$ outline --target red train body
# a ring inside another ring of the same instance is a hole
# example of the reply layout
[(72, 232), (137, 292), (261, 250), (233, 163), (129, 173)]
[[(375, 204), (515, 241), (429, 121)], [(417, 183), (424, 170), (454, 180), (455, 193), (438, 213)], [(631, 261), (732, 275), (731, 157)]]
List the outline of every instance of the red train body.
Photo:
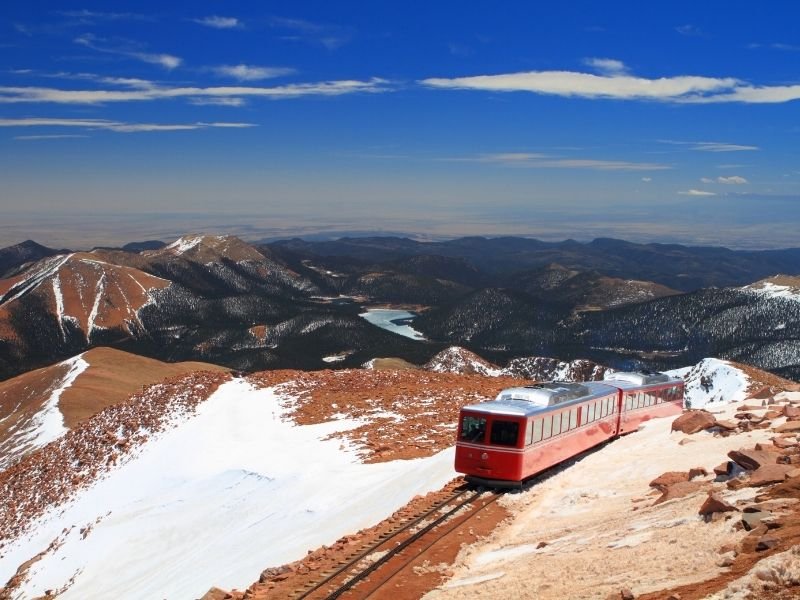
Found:
[(663, 373), (617, 373), (604, 382), (568, 383), (557, 382), (502, 390), (495, 400), (465, 407), (460, 412), (456, 449), (455, 470), (466, 475), (469, 482), (493, 486), (516, 485), (550, 467), (615, 437), (635, 430), (642, 423), (653, 418), (679, 414), (683, 407), (684, 383), (682, 379), (672, 378)]

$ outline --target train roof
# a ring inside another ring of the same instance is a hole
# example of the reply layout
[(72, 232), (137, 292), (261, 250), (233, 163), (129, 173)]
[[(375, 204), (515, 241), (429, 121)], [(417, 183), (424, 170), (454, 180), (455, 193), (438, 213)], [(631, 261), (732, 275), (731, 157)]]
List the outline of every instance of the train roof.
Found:
[(462, 409), (477, 412), (495, 414), (504, 414), (518, 416), (527, 416), (537, 413), (573, 405), (593, 398), (597, 398), (616, 393), (618, 388), (602, 382), (573, 383), (569, 382), (552, 382), (541, 384), (509, 388), (502, 390), (495, 400), (467, 406)]
[(621, 372), (615, 372), (607, 375), (604, 382), (624, 390), (662, 385), (667, 384), (675, 384), (684, 383), (683, 379), (672, 377), (668, 374), (655, 371), (641, 370), (643, 371)]

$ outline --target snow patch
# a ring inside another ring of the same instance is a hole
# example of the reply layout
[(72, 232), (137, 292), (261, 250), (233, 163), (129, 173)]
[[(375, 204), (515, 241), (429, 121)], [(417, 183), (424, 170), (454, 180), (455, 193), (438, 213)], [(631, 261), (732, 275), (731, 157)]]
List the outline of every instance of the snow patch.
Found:
[[(338, 421), (299, 427), (288, 419), (292, 396), (281, 395), (275, 388), (257, 390), (240, 378), (222, 385), (191, 417), (182, 417), (172, 429), (151, 439), (137, 454), (82, 493), (72, 503), (54, 509), (35, 523), (29, 536), (6, 543), (0, 563), (0, 580), (7, 581), (20, 564), (38, 553), (66, 530), (62, 544), (31, 566), (29, 579), (19, 591), (20, 597), (42, 596), (47, 589), (57, 589), (75, 579), (62, 598), (186, 598), (202, 596), (211, 586), (245, 589), (267, 567), (280, 565), (303, 557), (308, 549), (331, 543), (341, 536), (379, 522), (417, 495), (438, 489), (452, 478), (453, 449), (448, 449), (429, 458), (362, 465), (354, 447), (330, 435), (358, 426), (356, 421)], [(88, 524), (93, 526), (83, 537), (79, 530)]]
[(675, 377), (681, 377), (686, 381), (685, 392), (685, 403), (686, 407), (695, 409), (704, 407), (709, 404), (720, 404), (740, 401), (745, 399), (750, 385), (750, 379), (745, 373), (727, 361), (711, 358), (705, 358), (694, 366), (669, 371), (665, 373)]
[(0, 453), (0, 469), (5, 468), (11, 463), (16, 461), (20, 455), (27, 453), (43, 446), (60, 437), (69, 430), (64, 426), (64, 419), (59, 407), (59, 400), (64, 391), (70, 387), (78, 376), (84, 372), (89, 365), (82, 357), (84, 355), (79, 355), (57, 365), (69, 368), (67, 373), (59, 383), (57, 388), (53, 390), (39, 411), (25, 424), (24, 428), (14, 432), (4, 444), (8, 448)]
[(409, 311), (402, 310), (386, 309), (366, 309), (366, 311), (359, 314), (359, 317), (376, 326), (405, 337), (415, 340), (425, 340), (426, 338), (418, 331), (414, 329), (408, 324), (398, 324), (394, 321), (401, 320), (410, 320), (417, 316)]
[(174, 250), (174, 254), (180, 255), (200, 245), (202, 238), (201, 236), (190, 236), (186, 237), (182, 237), (165, 247), (165, 250)]

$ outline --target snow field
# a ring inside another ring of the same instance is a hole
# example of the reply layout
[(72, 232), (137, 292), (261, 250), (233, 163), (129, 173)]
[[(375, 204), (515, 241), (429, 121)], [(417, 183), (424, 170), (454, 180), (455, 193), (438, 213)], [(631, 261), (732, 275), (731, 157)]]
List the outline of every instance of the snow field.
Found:
[(62, 598), (197, 598), (214, 585), (227, 589), (248, 587), (265, 568), (297, 560), (312, 549), (381, 520), (419, 494), (438, 489), (453, 477), (451, 449), (426, 459), (361, 465), (354, 450), (329, 435), (360, 425), (353, 420), (298, 427), (286, 418), (286, 397), (279, 397), (273, 389), (255, 389), (239, 378), (223, 385), (196, 412), (146, 444), (131, 460), (113, 470), (70, 504), (52, 510), (35, 524), (29, 537), (8, 543), (0, 560), (0, 579), (7, 582), (20, 564), (46, 549), (57, 538), (62, 544), (31, 566), (29, 579), (16, 596), (25, 599), (70, 584)]

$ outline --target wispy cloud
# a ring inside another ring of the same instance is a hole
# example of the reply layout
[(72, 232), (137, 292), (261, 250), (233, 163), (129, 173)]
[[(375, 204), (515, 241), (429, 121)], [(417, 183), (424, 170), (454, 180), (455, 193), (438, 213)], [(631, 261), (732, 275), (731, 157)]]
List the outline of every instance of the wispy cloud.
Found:
[(746, 178), (739, 176), (733, 175), (735, 176), (723, 177), (721, 176), (717, 178), (717, 182), (722, 184), (733, 185), (742, 185), (750, 183)]
[(82, 24), (97, 21), (153, 21), (154, 17), (137, 13), (123, 12), (115, 12), (93, 11), (85, 9), (79, 10), (68, 10), (56, 11), (56, 14), (66, 17), (81, 20)]
[(691, 150), (696, 151), (713, 152), (715, 153), (728, 152), (757, 151), (761, 149), (757, 146), (720, 142), (715, 142), (703, 141), (699, 142), (661, 139), (660, 143), (683, 146), (687, 146)]
[(598, 58), (595, 57), (583, 59), (583, 63), (600, 73), (609, 75), (622, 74), (627, 73), (628, 69), (626, 65), (621, 61), (615, 59), (605, 58)]
[(288, 32), (280, 38), (289, 41), (299, 41), (324, 47), (329, 50), (335, 50), (345, 45), (351, 41), (353, 34), (351, 29), (335, 25), (312, 22), (304, 19), (280, 17), (272, 17), (269, 22), (271, 27)]
[[(210, 128), (248, 128), (258, 126), (252, 123), (226, 122), (166, 123), (132, 123), (101, 119), (83, 119), (38, 117), (36, 118), (0, 119), (0, 127), (11, 127), (15, 128), (26, 127), (71, 127), (89, 130), (107, 130), (120, 133), (153, 132), (158, 132), (192, 130)], [(55, 136), (20, 136), (14, 139), (42, 139)]]
[(672, 169), (672, 167), (664, 164), (611, 160), (561, 157), (540, 153), (518, 153), (502, 153), (484, 154), (472, 157), (450, 158), (445, 160), (456, 162), (474, 162), (496, 164), (515, 167), (536, 168), (581, 169), (586, 169), (604, 171), (647, 171)]
[(704, 31), (696, 25), (690, 24), (684, 24), (679, 26), (675, 27), (675, 31), (680, 34), (686, 36), (695, 37), (699, 37), (704, 35)]
[(652, 182), (652, 178), (650, 177), (642, 177), (641, 180), (646, 183), (648, 183)]
[(243, 27), (242, 21), (235, 17), (225, 17), (215, 15), (197, 19), (192, 19), (193, 22), (209, 27), (219, 29), (234, 29)]
[(717, 194), (713, 192), (702, 190), (690, 189), (686, 191), (679, 191), (678, 194), (682, 195), (699, 197), (716, 196)]
[(193, 105), (200, 106), (216, 106), (239, 107), (243, 106), (247, 103), (243, 98), (233, 97), (211, 97), (205, 98), (201, 97), (199, 98), (189, 98), (188, 102)]
[(146, 63), (155, 64), (169, 70), (179, 67), (183, 62), (181, 58), (170, 54), (145, 52), (128, 46), (131, 44), (113, 46), (108, 44), (108, 41), (97, 37), (92, 34), (85, 34), (76, 38), (73, 42), (99, 52), (118, 55), (136, 59)]
[(777, 50), (795, 52), (800, 51), (800, 45), (783, 43), (770, 43), (766, 44), (756, 43), (751, 43), (746, 46), (751, 49), (773, 49)]
[(358, 93), (376, 93), (387, 92), (393, 89), (388, 81), (377, 77), (366, 81), (350, 80), (327, 81), (310, 83), (301, 83), (270, 87), (228, 86), (218, 87), (177, 87), (155, 86), (151, 88), (121, 90), (117, 89), (97, 90), (67, 90), (43, 87), (0, 87), (0, 103), (45, 103), (83, 105), (92, 105), (110, 103), (188, 98), (235, 98), (258, 97), (273, 99), (297, 98), (307, 96), (337, 96)]
[(494, 92), (528, 92), (537, 94), (590, 99), (631, 100), (682, 103), (780, 103), (800, 99), (800, 85), (757, 86), (733, 77), (709, 77), (692, 75), (652, 78), (639, 77), (628, 73), (621, 61), (605, 58), (590, 58), (585, 61), (600, 74), (571, 71), (535, 71), (490, 75), (483, 75), (449, 78), (428, 78), (418, 82), (424, 86), (443, 89), (479, 90)]
[(37, 140), (67, 139), (84, 138), (91, 137), (86, 135), (72, 134), (54, 134), (52, 135), (24, 135), (14, 136), (14, 140), (32, 141)]
[(254, 81), (280, 77), (292, 74), (296, 72), (294, 68), (280, 67), (268, 67), (241, 64), (237, 65), (223, 65), (212, 68), (213, 72), (220, 76), (233, 78), (242, 81)]

